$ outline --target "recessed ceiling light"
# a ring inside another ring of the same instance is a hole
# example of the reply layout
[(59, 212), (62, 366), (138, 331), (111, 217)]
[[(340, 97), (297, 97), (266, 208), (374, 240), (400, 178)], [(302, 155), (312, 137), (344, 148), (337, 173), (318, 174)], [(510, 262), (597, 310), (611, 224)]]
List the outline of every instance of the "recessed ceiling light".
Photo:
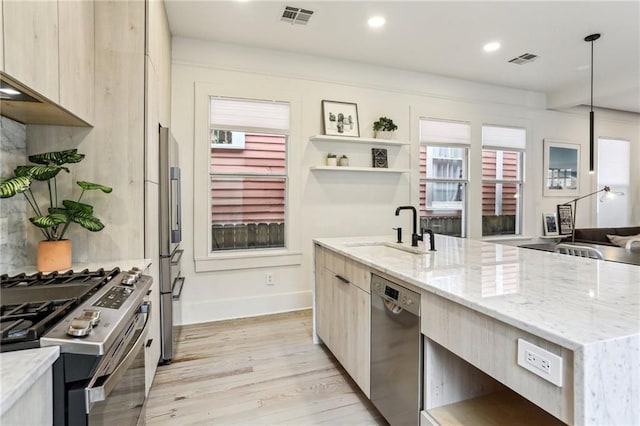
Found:
[(498, 50), (499, 48), (500, 50), (501, 44), (498, 42), (492, 42), (485, 44), (483, 47), (484, 51), (489, 52), (493, 52)]
[(371, 17), (368, 21), (368, 25), (371, 27), (376, 28), (383, 26), (386, 22), (384, 17), (380, 16), (373, 16), (375, 17)]

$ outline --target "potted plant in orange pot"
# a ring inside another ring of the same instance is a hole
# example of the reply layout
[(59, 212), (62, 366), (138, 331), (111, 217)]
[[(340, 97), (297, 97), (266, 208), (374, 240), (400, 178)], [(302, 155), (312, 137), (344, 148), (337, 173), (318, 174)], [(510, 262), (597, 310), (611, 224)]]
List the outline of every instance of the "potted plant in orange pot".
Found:
[[(18, 166), (14, 171), (14, 176), (9, 178), (0, 178), (0, 198), (10, 198), (22, 192), (36, 216), (29, 218), (30, 222), (40, 229), (45, 239), (38, 244), (37, 267), (39, 271), (47, 272), (68, 269), (72, 266), (72, 254), (71, 241), (63, 238), (71, 223), (75, 223), (92, 232), (97, 232), (103, 229), (104, 225), (98, 218), (93, 215), (93, 206), (80, 201), (87, 190), (99, 190), (105, 193), (112, 193), (112, 188), (94, 183), (82, 181), (75, 182), (82, 190), (77, 200), (59, 200), (58, 195), (57, 176), (62, 171), (69, 173), (69, 169), (64, 165), (81, 162), (85, 154), (79, 154), (76, 149), (45, 153), (28, 156), (29, 161), (36, 165)], [(34, 181), (46, 182), (49, 196), (49, 207), (45, 209), (40, 206), (32, 190), (32, 185)]]

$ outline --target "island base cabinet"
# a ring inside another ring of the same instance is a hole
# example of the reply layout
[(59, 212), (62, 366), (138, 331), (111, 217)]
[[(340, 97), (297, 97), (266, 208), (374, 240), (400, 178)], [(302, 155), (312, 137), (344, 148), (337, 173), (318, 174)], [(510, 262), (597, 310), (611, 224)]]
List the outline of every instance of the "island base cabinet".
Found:
[[(423, 294), (421, 301), (422, 305), (421, 330), (424, 336), (424, 382), (425, 386), (424, 407), (429, 417), (437, 419), (436, 424), (464, 424), (450, 420), (456, 418), (485, 418), (487, 423), (480, 422), (475, 424), (539, 424), (552, 425), (573, 424), (573, 355), (571, 351), (446, 299), (432, 294)], [(517, 364), (518, 339), (523, 339), (558, 355), (563, 361), (563, 386), (557, 386), (530, 372)], [(534, 422), (528, 422), (509, 413), (515, 411), (527, 414), (524, 418), (532, 418)]]
[(318, 254), (318, 248), (316, 248), (316, 270), (315, 299), (316, 331), (318, 335), (351, 377), (358, 385), (368, 398), (370, 394), (370, 294), (364, 291), (347, 278), (324, 267), (324, 256)]

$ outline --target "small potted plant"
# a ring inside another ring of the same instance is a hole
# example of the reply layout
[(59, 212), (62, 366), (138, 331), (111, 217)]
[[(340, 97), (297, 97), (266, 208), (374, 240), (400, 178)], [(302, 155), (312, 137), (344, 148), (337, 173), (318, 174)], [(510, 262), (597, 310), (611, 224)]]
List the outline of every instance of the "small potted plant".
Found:
[[(71, 241), (63, 238), (70, 224), (75, 223), (92, 232), (103, 230), (104, 225), (98, 218), (93, 215), (93, 206), (80, 202), (85, 192), (91, 190), (99, 190), (106, 194), (112, 192), (112, 188), (94, 183), (82, 181), (75, 182), (82, 190), (77, 200), (61, 200), (58, 196), (58, 187), (57, 176), (61, 171), (70, 172), (65, 165), (82, 161), (84, 154), (78, 154), (76, 149), (38, 154), (29, 156), (29, 161), (36, 165), (18, 166), (14, 171), (14, 176), (9, 178), (0, 178), (0, 198), (10, 198), (20, 193), (24, 195), (35, 215), (29, 219), (43, 234), (44, 240), (39, 242), (38, 247), (37, 266), (39, 271), (46, 272), (68, 269), (72, 267)], [(49, 205), (46, 209), (39, 204), (32, 190), (31, 186), (34, 181), (47, 182)]]
[(336, 154), (330, 153), (327, 154), (326, 162), (327, 166), (336, 166), (337, 164), (337, 159)]
[(338, 161), (338, 165), (341, 166), (349, 166), (349, 160), (347, 156), (346, 155), (342, 155), (339, 159)]
[(398, 127), (393, 121), (392, 119), (385, 117), (381, 117), (373, 123), (373, 128), (375, 137), (382, 139), (392, 139), (393, 133)]

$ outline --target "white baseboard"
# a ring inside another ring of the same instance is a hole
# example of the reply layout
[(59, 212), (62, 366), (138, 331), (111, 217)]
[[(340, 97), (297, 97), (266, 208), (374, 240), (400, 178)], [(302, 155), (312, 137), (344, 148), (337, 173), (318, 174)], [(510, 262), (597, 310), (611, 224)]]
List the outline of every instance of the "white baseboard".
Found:
[(305, 291), (256, 296), (249, 296), (242, 298), (211, 300), (194, 303), (181, 302), (179, 318), (173, 318), (177, 325), (183, 325), (231, 319), (265, 315), (312, 308), (312, 290)]

